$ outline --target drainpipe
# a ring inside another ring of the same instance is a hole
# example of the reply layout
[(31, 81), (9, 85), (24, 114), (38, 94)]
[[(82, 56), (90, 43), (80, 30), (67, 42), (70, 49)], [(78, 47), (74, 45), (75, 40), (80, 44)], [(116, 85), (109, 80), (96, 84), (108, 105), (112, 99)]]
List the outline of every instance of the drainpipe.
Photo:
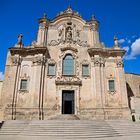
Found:
[(39, 119), (40, 121), (42, 117), (41, 116), (41, 96), (42, 84), (42, 76), (43, 66), (43, 62), (41, 62), (41, 72), (40, 79), (40, 83), (39, 96)]
[(44, 101), (43, 103), (44, 99), (44, 90), (45, 78), (45, 74), (46, 64), (45, 57), (43, 57), (43, 79), (42, 83), (43, 81), (42, 86), (42, 97), (41, 108), (41, 112), (42, 120), (44, 120), (44, 116), (43, 105)]
[(15, 78), (14, 87), (13, 95), (12, 106), (12, 120), (15, 120), (16, 118), (16, 108), (15, 110), (16, 106), (15, 103), (16, 105), (16, 95), (17, 97), (16, 93), (17, 91), (16, 90), (17, 88), (15, 87), (19, 86), (17, 84), (18, 73), (20, 64), (20, 61), (21, 59), (19, 55), (17, 65)]
[(15, 104), (15, 110), (14, 112), (15, 114), (14, 113), (15, 117), (16, 120), (16, 110), (17, 100), (18, 92), (18, 88), (20, 77), (21, 65), (20, 60), (21, 62), (21, 58), (20, 57), (19, 64), (19, 68), (18, 72), (19, 70), (17, 77), (18, 80), (17, 83), (16, 91), (15, 96), (15, 101), (14, 106)]

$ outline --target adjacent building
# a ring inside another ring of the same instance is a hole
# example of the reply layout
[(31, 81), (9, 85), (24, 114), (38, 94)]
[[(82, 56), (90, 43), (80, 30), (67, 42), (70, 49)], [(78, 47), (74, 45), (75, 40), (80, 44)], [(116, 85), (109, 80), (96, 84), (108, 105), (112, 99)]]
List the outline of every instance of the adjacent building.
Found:
[(126, 73), (125, 76), (126, 76), (126, 80), (127, 90), (128, 98), (129, 106), (131, 110), (132, 115), (134, 115), (136, 120), (139, 121), (140, 121), (140, 75), (132, 73)]

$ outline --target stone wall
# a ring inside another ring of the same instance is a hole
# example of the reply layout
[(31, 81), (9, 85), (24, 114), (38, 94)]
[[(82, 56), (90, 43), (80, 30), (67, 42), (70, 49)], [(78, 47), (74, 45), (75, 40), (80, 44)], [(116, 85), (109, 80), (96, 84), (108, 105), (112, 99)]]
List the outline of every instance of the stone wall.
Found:
[(134, 114), (136, 116), (136, 120), (140, 121), (140, 75), (135, 74), (131, 73), (126, 73), (125, 76), (126, 76), (127, 88), (129, 102), (132, 114)]
[(1, 94), (3, 81), (0, 81), (0, 97), (1, 99)]

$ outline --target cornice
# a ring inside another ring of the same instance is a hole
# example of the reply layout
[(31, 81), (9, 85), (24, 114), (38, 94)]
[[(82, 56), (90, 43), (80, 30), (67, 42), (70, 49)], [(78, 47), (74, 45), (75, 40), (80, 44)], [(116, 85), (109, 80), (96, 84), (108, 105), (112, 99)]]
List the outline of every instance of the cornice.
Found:
[(117, 49), (103, 48), (89, 48), (88, 51), (89, 55), (92, 56), (96, 55), (109, 57), (110, 56), (119, 56), (123, 57), (126, 52), (126, 51), (121, 49)]
[(37, 47), (33, 48), (23, 47), (21, 48), (9, 48), (9, 50), (11, 54), (12, 55), (19, 54), (17, 55), (25, 56), (30, 55), (41, 54), (49, 56), (49, 53), (47, 47)]
[(71, 18), (75, 18), (81, 21), (85, 24), (86, 23), (82, 18), (82, 17), (75, 15), (74, 15), (70, 13), (66, 13), (66, 14), (59, 15), (53, 19), (52, 18), (51, 23), (57, 22), (55, 21), (65, 18), (69, 18), (67, 17)]
[(77, 49), (70, 46), (66, 46), (68, 47), (61, 48), (61, 51), (65, 51), (70, 50), (74, 52), (78, 52), (78, 50)]

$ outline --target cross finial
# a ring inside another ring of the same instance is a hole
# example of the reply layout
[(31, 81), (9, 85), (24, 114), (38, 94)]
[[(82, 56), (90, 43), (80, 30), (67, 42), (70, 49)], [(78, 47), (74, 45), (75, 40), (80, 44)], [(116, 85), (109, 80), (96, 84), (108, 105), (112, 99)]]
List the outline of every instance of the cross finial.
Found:
[(18, 36), (18, 40), (17, 44), (21, 45), (22, 43), (22, 38), (23, 36), (21, 32)]
[(91, 19), (94, 20), (95, 20), (95, 15), (92, 15)]
[(44, 18), (48, 17), (47, 16), (46, 12), (44, 12), (43, 17)]
[(72, 9), (72, 8), (70, 0), (68, 0), (68, 9)]

